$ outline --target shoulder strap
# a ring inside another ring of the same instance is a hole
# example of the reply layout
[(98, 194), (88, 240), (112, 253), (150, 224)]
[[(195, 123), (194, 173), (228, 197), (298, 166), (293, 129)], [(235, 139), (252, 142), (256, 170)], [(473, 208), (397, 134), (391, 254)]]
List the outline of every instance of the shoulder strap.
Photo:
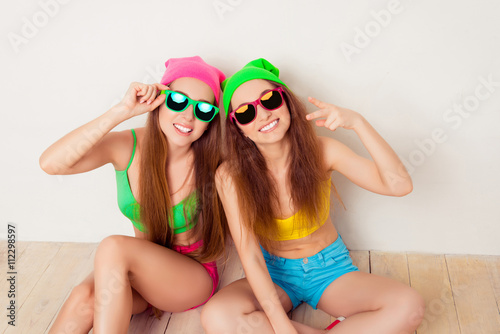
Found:
[(135, 154), (137, 140), (136, 136), (135, 129), (131, 129), (132, 135), (133, 133), (134, 140), (133, 151), (129, 162), (127, 166), (126, 170), (128, 170), (134, 158)]

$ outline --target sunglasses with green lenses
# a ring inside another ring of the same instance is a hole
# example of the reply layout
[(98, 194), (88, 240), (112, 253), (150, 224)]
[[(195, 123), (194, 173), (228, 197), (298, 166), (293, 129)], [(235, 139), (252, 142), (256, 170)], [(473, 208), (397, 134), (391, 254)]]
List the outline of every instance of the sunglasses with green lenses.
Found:
[(215, 116), (219, 112), (219, 108), (207, 102), (193, 100), (185, 95), (181, 93), (175, 91), (167, 90), (162, 90), (160, 94), (166, 94), (165, 105), (171, 110), (175, 112), (181, 112), (188, 108), (189, 105), (193, 105), (194, 113), (195, 117), (199, 120), (205, 122), (210, 122)]

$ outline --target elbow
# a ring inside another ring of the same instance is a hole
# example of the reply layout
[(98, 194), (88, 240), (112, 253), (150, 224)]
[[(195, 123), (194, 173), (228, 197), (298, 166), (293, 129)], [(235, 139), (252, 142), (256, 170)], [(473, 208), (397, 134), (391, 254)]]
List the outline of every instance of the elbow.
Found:
[(242, 266), (246, 274), (251, 273), (251, 275), (254, 273), (260, 272), (263, 270), (267, 270), (267, 267), (265, 262), (262, 256), (258, 256), (258, 254), (246, 254), (242, 256), (240, 256), (240, 261), (241, 259)]

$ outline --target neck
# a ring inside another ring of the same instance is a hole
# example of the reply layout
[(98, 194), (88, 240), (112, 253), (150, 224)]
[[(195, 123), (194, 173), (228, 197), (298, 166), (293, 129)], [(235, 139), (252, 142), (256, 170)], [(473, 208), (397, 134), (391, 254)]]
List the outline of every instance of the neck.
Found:
[(259, 150), (265, 159), (269, 169), (271, 172), (280, 174), (280, 172), (285, 171), (288, 166), (290, 150), (290, 144), (289, 140), (285, 137), (280, 141), (275, 143), (269, 144), (257, 145)]
[(178, 146), (167, 141), (168, 148), (167, 155), (167, 164), (170, 163), (174, 163), (178, 161), (187, 159), (192, 153), (192, 149), (191, 145), (182, 146)]

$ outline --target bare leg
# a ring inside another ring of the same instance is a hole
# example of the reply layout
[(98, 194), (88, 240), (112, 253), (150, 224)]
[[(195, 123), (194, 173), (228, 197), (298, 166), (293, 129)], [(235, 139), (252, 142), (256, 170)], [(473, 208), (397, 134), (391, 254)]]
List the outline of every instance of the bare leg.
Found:
[(92, 327), (93, 322), (94, 284), (93, 273), (90, 273), (79, 285), (75, 286), (59, 312), (56, 319), (49, 332), (49, 334), (70, 333), (88, 333)]
[[(257, 333), (261, 334), (274, 333), (267, 317), (255, 296), (246, 278), (243, 278), (228, 285), (215, 294), (203, 308), (201, 316), (201, 322), (207, 334), (242, 334)], [(279, 297), (285, 311), (290, 311), (292, 307), (292, 302), (286, 293), (279, 286), (275, 285)], [(300, 334), (314, 334), (325, 333), (325, 331), (314, 329), (302, 324), (292, 321), (292, 323)]]
[[(207, 334), (213, 334), (266, 333), (274, 333), (265, 313), (256, 298), (246, 278), (243, 278), (232, 283), (217, 292), (203, 308), (201, 316), (201, 322)], [(285, 311), (289, 311), (292, 307), (290, 299), (281, 288), (276, 285), (275, 286)]]
[[(63, 305), (48, 334), (72, 334), (83, 333), (87, 334), (93, 327), (94, 309), (94, 274), (92, 271), (80, 284), (74, 287), (70, 295)], [(133, 314), (141, 313), (147, 308), (148, 304), (134, 289), (133, 294)]]
[(203, 266), (195, 260), (167, 248), (142, 239), (123, 236), (111, 236), (101, 242), (96, 253), (95, 264), (95, 297), (94, 320), (94, 333), (126, 333), (129, 325), (133, 302), (132, 293), (134, 289), (146, 300), (154, 306), (163, 310), (175, 312), (182, 311), (205, 302), (209, 298), (213, 285), (212, 280)]
[(318, 308), (334, 316), (343, 316), (347, 318), (332, 329), (330, 333), (367, 333), (374, 334), (378, 333), (391, 334), (413, 333), (423, 319), (425, 304), (421, 296), (412, 288), (393, 280), (375, 275), (362, 272), (352, 272), (342, 276), (333, 282), (324, 292), (318, 304)]

